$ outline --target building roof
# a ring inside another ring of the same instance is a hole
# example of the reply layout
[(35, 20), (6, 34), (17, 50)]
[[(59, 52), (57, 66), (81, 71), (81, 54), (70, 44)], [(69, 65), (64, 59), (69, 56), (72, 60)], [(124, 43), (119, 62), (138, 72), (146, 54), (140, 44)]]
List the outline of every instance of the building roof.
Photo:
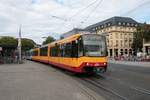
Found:
[(62, 39), (69, 36), (76, 34), (80, 32), (84, 32), (86, 30), (83, 29), (76, 28), (72, 29), (72, 30), (61, 35), (60, 38)]
[(115, 16), (116, 17), (112, 17), (103, 21), (97, 23), (89, 26), (84, 29), (91, 31), (91, 29), (95, 28), (96, 27), (104, 28), (105, 27), (117, 25), (124, 26), (130, 25), (128, 26), (134, 26), (138, 24), (139, 24), (139, 23), (131, 18), (127, 17), (123, 17)]
[(127, 26), (134, 27), (138, 25), (140, 25), (140, 23), (139, 23), (133, 19), (129, 17), (125, 17), (115, 16), (116, 17), (112, 17), (103, 21), (97, 23), (89, 26), (84, 29), (75, 28), (70, 31), (65, 33), (60, 36), (61, 40), (62, 39), (69, 36), (76, 34), (80, 32), (87, 32), (85, 31), (91, 32), (95, 32), (95, 28), (97, 28), (102, 29), (106, 27), (118, 25), (119, 26)]

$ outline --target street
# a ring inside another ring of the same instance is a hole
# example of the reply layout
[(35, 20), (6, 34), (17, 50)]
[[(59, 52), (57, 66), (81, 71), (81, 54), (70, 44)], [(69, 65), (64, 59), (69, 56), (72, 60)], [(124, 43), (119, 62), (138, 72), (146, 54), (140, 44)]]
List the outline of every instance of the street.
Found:
[(0, 0), (0, 68), (0, 100), (150, 100), (150, 9), (150, 0)]
[(108, 100), (143, 100), (149, 100), (150, 98), (150, 77), (149, 79), (150, 71), (150, 67), (130, 65), (113, 63), (109, 63), (108, 71), (106, 73), (90, 77), (81, 77), (84, 78), (84, 82), (83, 80), (78, 80), (81, 82), (85, 85), (98, 93), (103, 96)]
[(49, 65), (46, 65), (41, 63), (29, 61), (27, 61), (23, 64), (8, 64), (0, 65), (0, 100), (93, 100), (97, 99), (104, 100), (101, 96), (98, 95), (94, 92), (84, 86), (78, 82), (69, 77), (63, 73), (59, 70), (54, 68)]
[(29, 61), (27, 61), (23, 64), (18, 64), (20, 65), (15, 64), (10, 65), (8, 64), (4, 65), (0, 65), (0, 100), (106, 100), (141, 100), (141, 99), (145, 100), (149, 100), (150, 98), (150, 80), (149, 76), (150, 72), (150, 67), (137, 66), (121, 64), (109, 63), (108, 70), (106, 73), (98, 75), (91, 76), (83, 75), (74, 75), (67, 71), (61, 70), (57, 68), (51, 67), (50, 65), (46, 65), (41, 63)]

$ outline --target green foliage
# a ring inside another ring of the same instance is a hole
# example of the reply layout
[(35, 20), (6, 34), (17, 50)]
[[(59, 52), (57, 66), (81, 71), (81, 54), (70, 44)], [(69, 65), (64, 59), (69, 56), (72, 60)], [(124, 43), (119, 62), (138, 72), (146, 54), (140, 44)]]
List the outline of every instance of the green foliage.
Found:
[(144, 37), (143, 35), (144, 39), (149, 40), (150, 40), (150, 25), (145, 25), (144, 30)]
[(33, 40), (29, 39), (27, 39), (23, 38), (22, 40), (21, 38), (22, 46), (22, 50), (25, 51), (32, 49), (34, 47), (35, 43)]
[(43, 45), (46, 44), (50, 43), (56, 40), (52, 37), (50, 36), (49, 35), (43, 43)]
[(5, 46), (10, 46), (17, 47), (17, 40), (15, 38), (8, 36), (4, 36), (0, 38), (0, 45)]
[(137, 27), (137, 32), (134, 33), (134, 35), (132, 47), (135, 51), (135, 52), (142, 51), (143, 45), (143, 39), (150, 40), (150, 26), (145, 23), (145, 24), (142, 25)]
[[(5, 37), (1, 37), (0, 40), (0, 45), (7, 47), (17, 47), (18, 45), (18, 40), (12, 37), (8, 36), (3, 36)], [(22, 46), (22, 50), (24, 51), (32, 49), (34, 47), (35, 43), (33, 40), (29, 39), (27, 39), (23, 38), (22, 40), (21, 38)]]
[(135, 51), (135, 52), (142, 51), (143, 43), (143, 39), (140, 33), (136, 32), (135, 31), (134, 35), (132, 47)]

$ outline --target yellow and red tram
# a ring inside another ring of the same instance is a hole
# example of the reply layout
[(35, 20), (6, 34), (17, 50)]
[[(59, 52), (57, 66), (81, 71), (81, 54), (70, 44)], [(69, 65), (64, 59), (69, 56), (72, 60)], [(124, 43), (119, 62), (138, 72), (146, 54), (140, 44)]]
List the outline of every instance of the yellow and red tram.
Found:
[(46, 63), (54, 65), (71, 71), (79, 73), (100, 72), (105, 72), (107, 68), (107, 50), (105, 37), (101, 35), (95, 34), (76, 34), (74, 35), (73, 35), (64, 39), (56, 41), (46, 45), (41, 46), (43, 47), (32, 49), (34, 50), (30, 50), (32, 55), (31, 59), (35, 61), (37, 61)]

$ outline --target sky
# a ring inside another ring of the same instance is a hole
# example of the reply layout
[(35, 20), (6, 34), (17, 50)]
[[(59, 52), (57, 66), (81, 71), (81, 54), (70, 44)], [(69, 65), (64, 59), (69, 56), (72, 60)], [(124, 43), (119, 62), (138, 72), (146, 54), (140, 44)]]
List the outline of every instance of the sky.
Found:
[(137, 21), (142, 23), (147, 22), (145, 23), (150, 23), (150, 0), (0, 0), (0, 36), (12, 36), (17, 38), (18, 36), (19, 27), (21, 24), (22, 33), (22, 37), (24, 38), (28, 38), (33, 39), (36, 43), (40, 44), (46, 39), (42, 37), (52, 36), (57, 39), (59, 39), (59, 36), (64, 33), (73, 29), (74, 28), (84, 28), (90, 25), (104, 20), (111, 17), (115, 16), (119, 16), (130, 17)]

